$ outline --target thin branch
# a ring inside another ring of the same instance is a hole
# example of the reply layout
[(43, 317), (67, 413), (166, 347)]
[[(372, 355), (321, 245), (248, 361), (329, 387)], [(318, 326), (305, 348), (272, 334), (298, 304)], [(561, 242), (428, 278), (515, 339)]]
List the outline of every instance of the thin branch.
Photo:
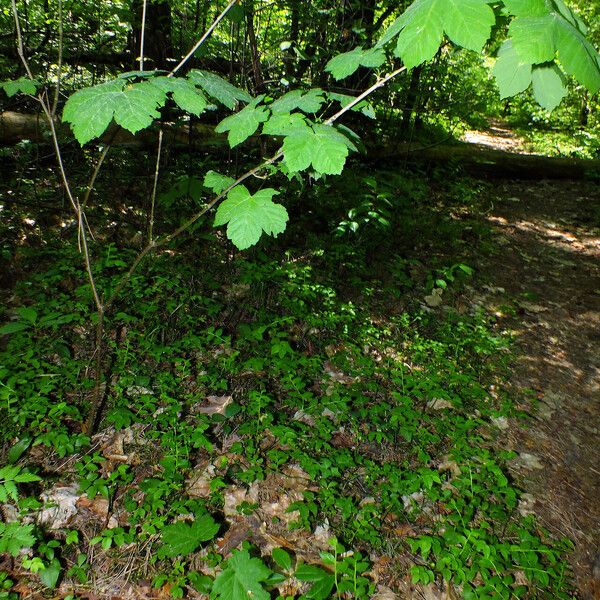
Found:
[(143, 0), (142, 17), (141, 27), (140, 44), (140, 52), (139, 65), (140, 71), (144, 72), (144, 57), (145, 35), (146, 22), (147, 6), (147, 0)]
[(16, 0), (11, 0), (11, 4), (14, 18), (17, 36), (18, 52), (21, 61), (30, 79), (34, 79), (33, 75), (31, 71), (27, 60), (25, 56), (23, 40), (19, 17), (16, 4)]
[(231, 0), (209, 28), (189, 52), (180, 62), (168, 75), (168, 77), (174, 76), (193, 55), (211, 34), (213, 30), (217, 27), (220, 22), (226, 15), (233, 6), (237, 4), (239, 0)]
[(81, 208), (84, 209), (86, 208), (90, 197), (92, 192), (98, 175), (104, 161), (111, 147), (108, 143), (103, 149), (93, 171), (87, 186), (85, 194), (82, 202), (81, 203)]
[[(97, 288), (92, 270), (88, 244), (84, 223), (85, 219), (85, 215), (79, 202), (73, 194), (65, 169), (52, 112), (52, 109), (43, 94), (38, 94), (37, 98), (39, 102), (50, 127), (51, 137), (59, 167), (60, 175), (68, 197), (77, 218), (78, 224), (78, 234), (82, 251), (84, 255), (85, 266), (91, 286), (95, 304), (99, 315), (103, 315), (104, 307)], [(19, 52), (19, 56), (24, 66), (29, 77), (33, 80), (33, 75), (26, 57), (23, 50), (23, 42), (19, 17), (16, 5), (16, 0), (11, 0), (12, 7), (15, 23)]]
[(325, 125), (330, 125), (337, 120), (344, 114), (350, 110), (371, 94), (376, 90), (385, 85), (388, 81), (407, 70), (407, 67), (403, 66), (382, 78), (378, 79), (374, 84), (335, 114), (324, 122)]
[(78, 213), (77, 211), (78, 220), (79, 234), (85, 262), (86, 270), (92, 291), (97, 311), (99, 315), (103, 315), (105, 311), (105, 307), (99, 294), (93, 273), (90, 255), (84, 221), (85, 217), (84, 213), (79, 204), (77, 202)]
[(152, 243), (153, 239), (153, 234), (155, 211), (155, 203), (158, 183), (160, 168), (160, 162), (162, 150), (163, 134), (163, 130), (160, 128), (158, 138), (158, 144), (156, 164), (155, 170), (153, 187), (151, 199), (151, 203), (148, 226), (148, 244)]
[(64, 34), (63, 21), (63, 4), (62, 0), (58, 0), (58, 26), (59, 30), (58, 43), (57, 76), (55, 91), (52, 107), (50, 112), (53, 119), (55, 118), (60, 94), (62, 70), (63, 52), (63, 38)]

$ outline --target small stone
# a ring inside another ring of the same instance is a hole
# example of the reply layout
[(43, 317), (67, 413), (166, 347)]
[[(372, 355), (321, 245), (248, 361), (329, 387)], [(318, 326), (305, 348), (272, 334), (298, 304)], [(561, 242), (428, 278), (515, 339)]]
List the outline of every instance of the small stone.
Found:
[(543, 465), (538, 457), (529, 453), (520, 453), (518, 457), (515, 462), (521, 466), (527, 469), (544, 469)]
[(534, 512), (533, 508), (536, 501), (533, 495), (528, 493), (523, 493), (519, 499), (518, 508), (518, 512), (524, 517), (535, 513)]
[(70, 521), (78, 513), (77, 503), (81, 496), (78, 492), (79, 487), (76, 483), (70, 486), (55, 487), (41, 495), (41, 499), (46, 505), (39, 514), (38, 519), (38, 523), (45, 526), (49, 529), (55, 530), (67, 527)]
[(501, 430), (506, 430), (509, 426), (507, 417), (503, 416), (499, 417), (494, 417), (490, 419), (490, 420), (494, 426)]

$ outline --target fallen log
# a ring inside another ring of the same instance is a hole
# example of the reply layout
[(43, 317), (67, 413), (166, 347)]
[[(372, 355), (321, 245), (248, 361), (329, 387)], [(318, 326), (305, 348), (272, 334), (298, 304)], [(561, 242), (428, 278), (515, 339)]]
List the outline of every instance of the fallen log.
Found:
[(600, 159), (583, 159), (571, 157), (552, 157), (534, 154), (526, 154), (495, 149), (485, 145), (463, 142), (455, 142), (446, 144), (427, 146), (413, 143), (399, 144), (395, 146), (392, 152), (381, 146), (369, 150), (367, 159), (388, 163), (398, 164), (399, 161), (411, 163), (449, 164), (456, 163), (472, 175), (503, 178), (510, 177), (522, 179), (579, 179), (589, 177), (600, 177)]
[[(391, 149), (384, 145), (371, 146), (368, 142), (366, 160), (395, 165), (399, 163), (436, 164), (458, 164), (468, 172), (477, 176), (500, 177), (513, 177), (523, 179), (577, 179), (600, 176), (600, 160), (565, 157), (549, 157), (540, 155), (515, 153), (491, 148), (485, 145), (460, 142), (430, 146), (415, 144), (397, 144)], [(13, 145), (24, 140), (40, 143), (50, 143), (49, 129), (42, 115), (27, 114), (7, 111), (0, 113), (0, 146)], [(226, 135), (215, 133), (213, 125), (195, 123), (178, 125), (168, 124), (163, 126), (165, 142), (176, 145), (190, 145), (197, 149), (228, 148)], [(141, 131), (135, 135), (113, 124), (97, 143), (124, 146), (153, 148), (157, 142), (156, 132), (150, 129)], [(63, 140), (72, 140), (73, 136), (67, 124), (59, 124), (58, 131)], [(254, 135), (248, 143), (256, 143), (257, 139)]]
[[(11, 111), (0, 112), (0, 146), (10, 146), (26, 140), (41, 144), (50, 143), (50, 130), (44, 114), (28, 114)], [(214, 126), (194, 122), (190, 129), (190, 124), (176, 125), (167, 124), (163, 128), (165, 142), (173, 144), (189, 144), (198, 149), (220, 147), (227, 147), (227, 136), (215, 133)], [(114, 124), (95, 142), (101, 144), (110, 144), (114, 146), (153, 147), (157, 144), (157, 133), (151, 129), (143, 130), (134, 135)], [(67, 123), (58, 123), (57, 132), (61, 140), (67, 141), (75, 139)]]

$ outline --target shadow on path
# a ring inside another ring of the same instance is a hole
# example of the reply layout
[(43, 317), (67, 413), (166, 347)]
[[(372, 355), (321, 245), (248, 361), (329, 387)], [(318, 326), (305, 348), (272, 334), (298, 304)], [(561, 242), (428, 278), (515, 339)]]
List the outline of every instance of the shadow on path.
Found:
[(582, 599), (600, 599), (600, 428), (600, 192), (597, 186), (583, 182), (508, 181), (499, 184), (488, 218), (500, 250), (494, 259), (482, 266), (494, 292), (487, 300), (499, 306), (508, 298), (519, 299), (517, 314), (506, 319), (517, 340), (518, 359), (510, 382), (514, 390), (532, 389), (539, 401), (529, 422), (511, 422), (508, 438), (510, 446), (521, 454), (512, 464), (513, 474), (528, 495), (531, 508), (543, 524), (556, 535), (570, 537), (575, 543), (572, 561), (576, 583)]

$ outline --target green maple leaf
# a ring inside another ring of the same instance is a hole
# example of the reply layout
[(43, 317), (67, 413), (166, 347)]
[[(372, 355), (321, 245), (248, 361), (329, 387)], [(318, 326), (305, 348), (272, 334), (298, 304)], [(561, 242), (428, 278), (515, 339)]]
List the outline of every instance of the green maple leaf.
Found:
[(34, 528), (34, 524), (23, 525), (17, 522), (12, 522), (8, 524), (0, 523), (0, 553), (7, 552), (15, 558), (23, 548), (29, 548), (35, 543), (36, 539), (32, 533)]
[(385, 62), (386, 58), (384, 51), (379, 48), (364, 50), (360, 46), (351, 51), (337, 55), (328, 62), (325, 68), (326, 71), (331, 73), (336, 80), (341, 80), (351, 75), (361, 66), (373, 68), (379, 67)]
[(251, 558), (247, 550), (235, 552), (227, 561), (225, 570), (220, 573), (215, 580), (212, 589), (211, 598), (217, 600), (251, 600), (270, 600), (270, 595), (261, 584), (271, 575), (271, 570), (258, 558)]
[(164, 545), (161, 549), (161, 555), (168, 557), (184, 556), (193, 552), (199, 547), (201, 543), (213, 539), (220, 527), (208, 513), (197, 518), (193, 523), (189, 524), (181, 521), (163, 528), (162, 533), (162, 540)]
[(303, 128), (307, 126), (306, 120), (304, 116), (298, 113), (277, 113), (272, 115), (263, 127), (262, 133), (266, 135), (284, 136), (292, 133), (299, 128)]
[(150, 126), (160, 115), (158, 108), (164, 105), (166, 98), (165, 93), (160, 89), (155, 86), (149, 81), (144, 81), (128, 86), (119, 94), (114, 97), (114, 118), (115, 122), (127, 130), (134, 134), (141, 130)]
[(536, 65), (533, 69), (532, 76), (533, 92), (537, 102), (546, 110), (551, 111), (558, 106), (567, 93), (565, 79), (561, 71), (555, 64)]
[(18, 79), (6, 81), (0, 83), (0, 88), (4, 90), (8, 97), (12, 97), (18, 93), (22, 93), (35, 96), (37, 88), (40, 84), (37, 80), (34, 80), (27, 77), (22, 77)]
[(531, 63), (522, 60), (515, 50), (511, 41), (507, 40), (501, 47), (498, 53), (498, 57), (492, 71), (500, 90), (500, 94), (502, 99), (513, 96), (524, 91), (530, 86), (532, 79), (532, 67)]
[(112, 81), (80, 90), (71, 95), (64, 106), (63, 115), (63, 120), (71, 124), (74, 135), (82, 146), (89, 141), (102, 135), (112, 121), (114, 113), (115, 96), (122, 92), (124, 81)]
[(238, 145), (254, 134), (262, 122), (265, 122), (268, 118), (269, 114), (266, 108), (256, 106), (265, 96), (260, 96), (247, 106), (237, 113), (226, 118), (217, 125), (214, 132), (221, 133), (228, 132), (228, 142), (232, 148)]
[(535, 16), (544, 16), (548, 11), (546, 0), (502, 0), (509, 14), (519, 17)]
[(507, 0), (506, 7), (515, 17), (509, 27), (509, 35), (516, 51), (522, 60), (534, 65), (552, 62), (557, 57), (566, 72), (574, 77), (594, 95), (600, 88), (600, 58), (598, 53), (584, 35), (585, 29), (580, 21), (563, 3), (558, 0), (551, 4), (545, 3), (544, 8), (536, 1), (531, 12), (527, 12), (525, 3), (514, 0)]
[(238, 101), (247, 103), (252, 101), (251, 97), (247, 92), (236, 87), (219, 76), (211, 72), (200, 70), (193, 70), (188, 75), (189, 79), (199, 86), (210, 96), (232, 110), (234, 109)]
[(289, 217), (285, 207), (272, 201), (272, 197), (280, 192), (270, 188), (265, 188), (252, 195), (244, 185), (238, 185), (229, 192), (226, 199), (220, 204), (215, 217), (214, 226), (218, 227), (227, 224), (227, 236), (239, 250), (243, 250), (257, 243), (263, 232), (275, 237), (284, 231)]
[(213, 170), (211, 170), (206, 173), (203, 183), (204, 186), (212, 190), (216, 195), (220, 194), (231, 185), (236, 181), (231, 177), (223, 175), (218, 173)]
[(313, 114), (319, 111), (322, 105), (325, 101), (323, 89), (314, 88), (305, 92), (301, 90), (294, 90), (285, 94), (270, 105), (272, 113), (288, 113), (296, 109), (298, 109), (308, 114)]
[(152, 84), (158, 87), (165, 93), (170, 93), (176, 104), (183, 110), (194, 115), (199, 116), (206, 108), (208, 103), (206, 98), (193, 82), (187, 79), (175, 77), (157, 77), (151, 80)]
[(303, 171), (311, 166), (319, 173), (326, 174), (341, 174), (350, 149), (357, 150), (352, 142), (332, 126), (318, 124), (311, 126), (298, 127), (285, 137), (282, 148), (286, 165), (291, 172)]
[(341, 174), (349, 149), (356, 151), (356, 147), (349, 139), (334, 128), (326, 125), (317, 124), (313, 126), (316, 143), (313, 154), (312, 165), (317, 172), (327, 174)]
[(118, 79), (77, 91), (67, 100), (63, 112), (63, 120), (71, 124), (74, 135), (81, 145), (102, 135), (114, 118), (117, 123), (132, 133), (136, 132), (151, 125), (155, 119), (161, 115), (158, 110), (164, 103), (166, 99), (166, 93), (148, 81), (141, 82), (129, 85), (126, 80)]
[(395, 37), (398, 37), (395, 54), (400, 57), (409, 69), (433, 58), (440, 46), (445, 33), (451, 41), (459, 46), (479, 52), (490, 37), (491, 29), (496, 20), (493, 11), (485, 0), (416, 0), (390, 27), (384, 34), (376, 47), (380, 47)]

